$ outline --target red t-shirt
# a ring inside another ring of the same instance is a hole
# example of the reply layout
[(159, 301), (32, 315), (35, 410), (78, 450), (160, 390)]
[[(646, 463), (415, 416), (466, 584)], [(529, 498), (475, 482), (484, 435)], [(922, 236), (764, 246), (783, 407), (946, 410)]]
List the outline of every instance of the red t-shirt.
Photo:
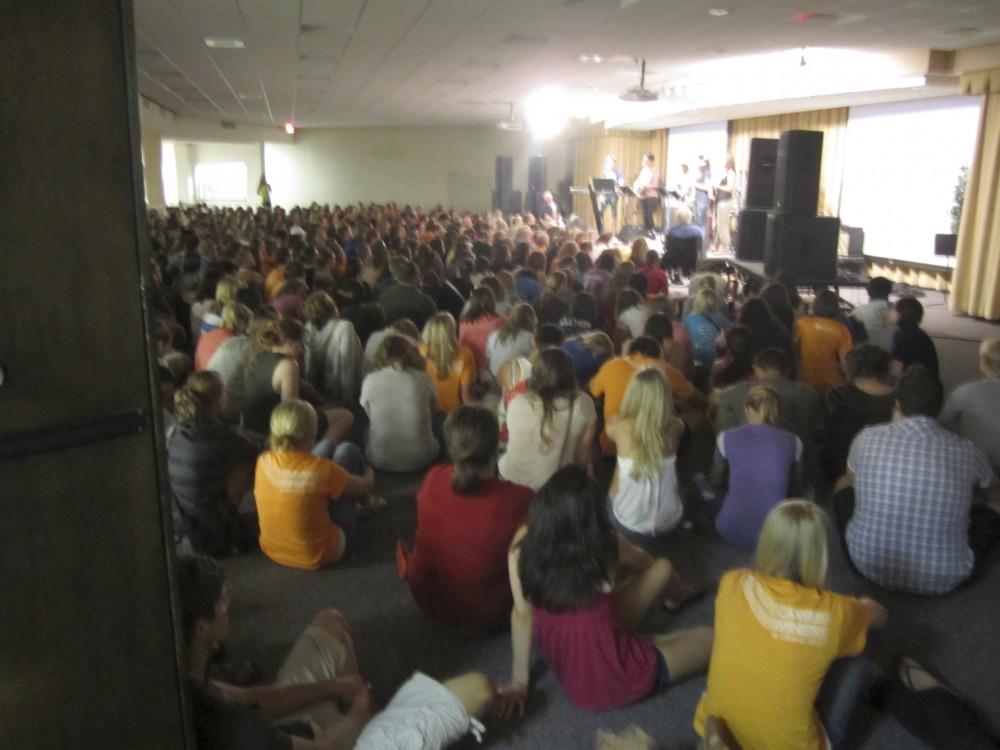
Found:
[(646, 279), (647, 283), (646, 293), (647, 297), (655, 296), (661, 293), (668, 285), (667, 277), (664, 271), (657, 266), (651, 266), (647, 265), (642, 267), (639, 271)]
[(512, 604), (507, 568), (508, 547), (517, 529), (526, 522), (529, 504), (534, 494), (530, 489), (504, 480), (492, 479), (484, 481), (474, 493), (463, 495), (452, 490), (453, 467), (439, 464), (429, 471), (417, 495), (417, 527), (414, 547), (407, 564), (406, 576), (416, 603), (429, 616), (455, 629), (472, 633), (482, 633), (500, 628), (509, 620)]

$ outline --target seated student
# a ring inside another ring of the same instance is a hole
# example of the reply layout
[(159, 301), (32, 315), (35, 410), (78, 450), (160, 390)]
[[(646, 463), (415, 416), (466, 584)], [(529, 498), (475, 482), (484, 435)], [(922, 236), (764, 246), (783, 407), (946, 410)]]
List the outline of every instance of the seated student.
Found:
[(670, 532), (680, 523), (684, 511), (678, 486), (676, 468), (676, 452), (685, 427), (683, 422), (675, 416), (669, 384), (661, 371), (655, 368), (647, 368), (637, 373), (630, 381), (618, 413), (607, 425), (607, 435), (615, 443), (617, 462), (609, 490), (610, 502), (610, 520), (628, 534), (652, 537)]
[(327, 399), (334, 402), (352, 402), (356, 400), (360, 390), (363, 365), (363, 349), (359, 338), (352, 323), (339, 317), (337, 306), (329, 295), (323, 292), (311, 294), (305, 301), (305, 314), (307, 319), (305, 356), (307, 380)]
[(432, 412), (437, 398), (435, 385), (427, 374), (425, 362), (412, 339), (398, 334), (391, 334), (384, 339), (375, 357), (374, 370), (363, 380), (360, 403), (368, 415), (370, 424), (366, 442), (366, 456), (372, 465), (383, 471), (405, 472), (423, 469), (436, 460), (440, 452), (440, 445), (432, 430)]
[(867, 285), (868, 303), (855, 307), (849, 315), (864, 328), (867, 343), (878, 346), (888, 351), (891, 345), (895, 327), (892, 320), (892, 306), (888, 299), (893, 289), (893, 283), (887, 277), (877, 277), (869, 280)]
[(737, 322), (752, 332), (755, 351), (761, 351), (768, 348), (778, 348), (784, 352), (789, 362), (794, 360), (794, 348), (792, 334), (772, 312), (766, 302), (761, 297), (751, 297), (745, 301), (740, 309)]
[(471, 634), (493, 632), (502, 628), (508, 619), (512, 601), (507, 576), (507, 550), (515, 532), (525, 523), (533, 492), (528, 488), (496, 478), (499, 437), (497, 421), (492, 412), (482, 407), (462, 406), (451, 413), (445, 423), (444, 432), (451, 464), (434, 466), (427, 474), (417, 494), (417, 525), (413, 550), (408, 553), (401, 541), (396, 556), (417, 605), (431, 617), (454, 629)]
[(647, 298), (656, 296), (668, 290), (668, 282), (666, 274), (659, 266), (660, 256), (655, 250), (647, 250), (644, 255), (644, 264), (639, 271), (646, 279), (647, 284), (646, 291)]
[(897, 671), (873, 690), (873, 702), (888, 712), (910, 733), (934, 750), (997, 750), (1000, 746), (1000, 736), (994, 734), (972, 705), (936, 678), (925, 668), (910, 657), (903, 656), (896, 659)]
[(816, 750), (844, 748), (853, 713), (867, 686), (868, 663), (863, 655), (869, 629), (883, 627), (888, 616), (885, 608), (870, 599), (849, 597), (827, 591), (829, 519), (820, 507), (806, 500), (787, 500), (769, 512), (760, 535), (752, 569), (732, 570), (721, 579), (715, 605), (715, 635), (706, 689), (697, 708), (693, 725), (700, 736), (706, 733), (706, 721), (712, 716), (724, 722), (738, 744), (716, 744), (711, 747), (776, 748)]
[(798, 355), (798, 366), (799, 380), (814, 388), (821, 397), (830, 389), (843, 383), (842, 366), (845, 357), (852, 347), (852, 337), (847, 327), (838, 320), (840, 314), (839, 299), (833, 291), (825, 290), (816, 295), (812, 316), (798, 319), (795, 325), (795, 339)]
[(335, 447), (326, 445), (321, 450), (332, 457), (310, 452), (316, 441), (316, 412), (310, 404), (299, 399), (281, 402), (271, 414), (269, 450), (261, 454), (257, 461), (254, 490), (260, 526), (260, 547), (273, 562), (310, 571), (339, 561), (352, 542), (358, 513), (358, 501), (370, 492), (374, 485), (374, 473), (365, 463), (359, 448), (349, 443), (341, 443)]
[(936, 373), (938, 372), (938, 359), (936, 349), (932, 340), (920, 326), (923, 315), (923, 305), (914, 297), (907, 296), (899, 299), (896, 303), (894, 314), (896, 322), (896, 329), (893, 335), (890, 351), (892, 359), (892, 374), (897, 377), (912, 365), (919, 364)]
[(420, 283), (418, 269), (412, 261), (402, 257), (396, 257), (390, 264), (392, 275), (396, 283), (386, 288), (379, 296), (378, 301), (385, 312), (387, 322), (391, 324), (403, 318), (410, 319), (419, 329), (438, 309), (432, 298), (422, 292), (419, 287)]
[(778, 394), (768, 386), (757, 385), (750, 388), (745, 401), (746, 425), (727, 430), (718, 435), (711, 479), (716, 488), (722, 486), (728, 471), (728, 489), (715, 520), (715, 528), (725, 541), (744, 550), (752, 550), (755, 546), (765, 519), (772, 508), (784, 498), (797, 494), (802, 482), (802, 442), (796, 435), (778, 427), (781, 406)]
[(574, 336), (564, 341), (563, 348), (570, 356), (573, 361), (574, 369), (578, 383), (585, 387), (598, 371), (602, 365), (614, 356), (614, 346), (609, 336), (602, 331), (593, 331)]
[(486, 352), (491, 374), (496, 378), (499, 374), (501, 367), (508, 361), (521, 357), (528, 357), (532, 352), (538, 321), (534, 310), (529, 304), (519, 303), (512, 308), (510, 316), (502, 327), (489, 334), (486, 345)]
[[(685, 377), (689, 377), (692, 367), (692, 341), (688, 329), (676, 319), (677, 309), (675, 301), (665, 296), (660, 296), (653, 300), (651, 306), (652, 314), (649, 319), (644, 333), (660, 340), (665, 361), (680, 371)], [(650, 321), (657, 316), (663, 316), (669, 320), (671, 329), (670, 335), (655, 335), (649, 332)], [(669, 345), (664, 341), (669, 338)]]
[(531, 357), (520, 357), (510, 360), (501, 367), (497, 377), (497, 383), (501, 389), (501, 396), (497, 411), (500, 428), (500, 440), (505, 446), (509, 437), (506, 424), (506, 416), (510, 403), (515, 397), (527, 392), (529, 387), (532, 367), (540, 352), (550, 348), (558, 348), (563, 344), (563, 338), (561, 330), (553, 325), (543, 324), (539, 328), (533, 342)]
[(486, 287), (479, 287), (470, 294), (468, 306), (460, 322), (459, 331), (459, 343), (471, 349), (476, 359), (477, 370), (480, 374), (489, 372), (489, 365), (486, 350), (488, 339), (491, 333), (500, 329), (506, 322), (504, 318), (496, 314), (494, 293)]
[(614, 570), (619, 561), (619, 542), (608, 518), (606, 494), (580, 467), (571, 466), (558, 471), (537, 494), (530, 507), (527, 526), (518, 531), (510, 550), (508, 567), (514, 604), (511, 616), (511, 639), (514, 658), (511, 682), (499, 689), (497, 712), (504, 717), (523, 710), (529, 693), (529, 671), (533, 641), (574, 706), (598, 712), (620, 708), (657, 694), (704, 668), (710, 655), (711, 629), (705, 627), (647, 636), (636, 633), (648, 610), (669, 603), (682, 586), (671, 562), (659, 558), (616, 590)]
[(936, 420), (943, 402), (943, 388), (936, 374), (917, 364), (905, 372), (897, 384), (893, 423), (865, 428), (854, 439), (847, 459), (847, 473), (838, 483), (833, 500), (838, 526), (845, 539), (850, 561), (862, 575), (885, 588), (924, 594), (941, 594), (950, 591), (974, 574), (1000, 536), (1000, 514), (975, 498), (974, 487), (987, 488), (996, 480), (988, 460), (972, 443), (947, 431)]
[(558, 347), (540, 351), (537, 361), (533, 364), (528, 392), (514, 398), (507, 409), (506, 422), (509, 437), (507, 450), (499, 461), (499, 473), (502, 478), (537, 490), (561, 467), (574, 463), (591, 470), (591, 448), (596, 430), (597, 417), (592, 398), (578, 389), (570, 357)]
[(594, 297), (586, 292), (580, 292), (574, 296), (569, 313), (560, 320), (558, 324), (565, 336), (569, 337), (588, 332), (599, 327), (598, 320), (597, 306)]
[(666, 249), (660, 262), (663, 268), (682, 272), (684, 276), (691, 276), (695, 269), (702, 251), (703, 237), (701, 228), (692, 223), (692, 212), (683, 206), (675, 212), (675, 222), (668, 231), (666, 237)]
[(693, 381), (702, 387), (706, 384), (709, 373), (717, 354), (717, 340), (730, 324), (723, 314), (717, 310), (716, 292), (709, 288), (703, 288), (696, 295), (692, 304), (691, 313), (684, 318), (683, 323), (690, 333), (692, 344), (692, 353), (694, 368)]
[(253, 465), (259, 447), (235, 428), (221, 421), (226, 405), (225, 387), (216, 372), (193, 373), (174, 396), (176, 425), (167, 438), (167, 466), (171, 494), (181, 521), (181, 530), (191, 543), (193, 549), (199, 553), (219, 556), (249, 549), (253, 543), (253, 533), (241, 520), (237, 510), (250, 486)]
[(845, 367), (848, 383), (834, 388), (826, 394), (826, 436), (822, 452), (823, 466), (827, 480), (834, 482), (844, 473), (849, 449), (855, 436), (866, 426), (890, 422), (895, 401), (894, 389), (888, 384), (890, 365), (889, 353), (874, 344), (861, 344), (850, 351), (845, 360)]
[(979, 351), (980, 370), (983, 376), (982, 380), (958, 386), (945, 403), (940, 419), (942, 425), (963, 437), (972, 441), (987, 457), (996, 473), (1000, 474), (1000, 424), (996, 417), (1000, 412), (1000, 337), (982, 340)]
[(395, 322), (391, 325), (372, 332), (365, 345), (363, 368), (364, 375), (370, 373), (375, 367), (375, 357), (384, 339), (393, 334), (400, 334), (419, 344), (421, 333), (410, 319), (405, 318)]
[(474, 718), (484, 713), (495, 693), (486, 675), (472, 672), (440, 683), (417, 671), (397, 692), (384, 711), (373, 717), (371, 688), (359, 672), (351, 625), (337, 610), (322, 610), (308, 625), (287, 656), (273, 684), (242, 687), (207, 678), (212, 655), (225, 643), (230, 629), (229, 596), (221, 567), (208, 557), (181, 556), (176, 563), (176, 579), (195, 737), (199, 750), (229, 750), (236, 747), (266, 750), (371, 750), (402, 747), (416, 733), (422, 740), (422, 750), (440, 750), (481, 726)]
[(225, 342), (233, 337), (245, 334), (251, 322), (253, 315), (249, 308), (237, 302), (228, 302), (222, 308), (219, 326), (201, 335), (198, 340), (194, 358), (195, 371), (199, 372), (207, 370), (214, 355)]
[(709, 377), (709, 383), (712, 388), (724, 388), (742, 381), (753, 381), (753, 371), (754, 338), (750, 330), (741, 325), (728, 328), (724, 334), (726, 349), (722, 356), (716, 359), (712, 366)]
[(643, 326), (651, 313), (640, 292), (632, 288), (628, 288), (619, 293), (616, 304), (616, 320), (617, 328), (624, 332), (628, 338), (635, 338), (642, 334)]
[(455, 321), (449, 312), (440, 312), (431, 317), (424, 327), (420, 352), (425, 357), (427, 373), (433, 382), (436, 391), (435, 412), (445, 414), (473, 400), (472, 387), (476, 379), (476, 369), (474, 356), (468, 348), (458, 344)]
[[(603, 416), (606, 425), (617, 414), (631, 378), (640, 370), (646, 367), (653, 366), (661, 370), (669, 382), (677, 407), (682, 404), (696, 406), (701, 404), (702, 400), (697, 397), (693, 385), (677, 370), (662, 360), (662, 349), (659, 343), (649, 335), (643, 335), (633, 340), (630, 344), (627, 354), (607, 361), (593, 378), (589, 386), (590, 394), (595, 398), (604, 398)], [(602, 452), (607, 456), (614, 455), (614, 445), (603, 430), (600, 437)]]

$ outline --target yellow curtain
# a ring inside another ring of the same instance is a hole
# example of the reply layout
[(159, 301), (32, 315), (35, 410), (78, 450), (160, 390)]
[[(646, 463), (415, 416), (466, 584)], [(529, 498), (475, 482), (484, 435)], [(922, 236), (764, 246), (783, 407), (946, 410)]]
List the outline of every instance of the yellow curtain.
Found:
[(828, 216), (839, 216), (846, 147), (848, 108), (838, 108), (732, 120), (729, 124), (728, 150), (734, 159), (737, 173), (746, 174), (749, 164), (751, 138), (778, 138), (783, 130), (817, 130), (824, 133), (819, 194), (818, 214)]
[(951, 310), (993, 320), (1000, 319), (1000, 84), (1000, 68), (962, 75), (960, 82), (962, 94), (984, 96), (976, 148), (968, 178), (958, 236), (957, 259), (949, 305)]
[[(652, 152), (661, 174), (665, 168), (667, 141), (667, 131), (624, 131), (604, 130), (602, 126), (594, 126), (590, 130), (579, 135), (575, 138), (574, 185), (587, 186), (591, 179), (602, 175), (604, 158), (609, 154), (614, 157), (628, 185), (636, 178), (642, 166), (642, 156)], [(574, 195), (573, 210), (589, 227), (594, 225), (593, 211), (588, 195)]]

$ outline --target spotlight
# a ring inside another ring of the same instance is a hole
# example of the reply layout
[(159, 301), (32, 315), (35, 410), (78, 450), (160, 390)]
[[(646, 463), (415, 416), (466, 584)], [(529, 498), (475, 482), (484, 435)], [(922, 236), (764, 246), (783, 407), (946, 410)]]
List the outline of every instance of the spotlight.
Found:
[(289, 135), (293, 135), (296, 133), (296, 129), (293, 123), (289, 121), (284, 124), (284, 128), (285, 132)]

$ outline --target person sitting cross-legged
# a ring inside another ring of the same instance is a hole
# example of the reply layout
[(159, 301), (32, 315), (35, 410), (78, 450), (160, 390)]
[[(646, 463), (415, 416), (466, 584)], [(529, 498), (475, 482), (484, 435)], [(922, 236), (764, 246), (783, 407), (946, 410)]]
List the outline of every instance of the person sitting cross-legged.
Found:
[(847, 472), (838, 483), (833, 501), (839, 527), (851, 562), (862, 575), (885, 588), (923, 594), (943, 594), (967, 580), (985, 560), (986, 555), (1000, 538), (1000, 514), (985, 502), (977, 502), (975, 488), (987, 489), (996, 481), (988, 460), (972, 443), (948, 431), (936, 421), (943, 402), (943, 386), (935, 373), (917, 364), (905, 372), (897, 384), (893, 423), (864, 428), (852, 442), (847, 461)]
[(371, 687), (359, 673), (351, 624), (339, 611), (328, 609), (317, 614), (293, 646), (272, 684), (240, 687), (208, 678), (212, 655), (226, 642), (230, 630), (229, 609), (230, 599), (221, 567), (208, 557), (181, 556), (175, 564), (188, 684), (191, 699), (194, 732), (199, 750), (376, 750), (409, 747), (414, 735), (421, 737), (421, 750), (441, 750), (471, 731), (482, 731), (475, 717), (484, 714), (496, 691), (486, 675), (474, 672), (439, 682), (418, 671), (398, 689), (385, 710), (373, 717)]
[(1000, 423), (996, 417), (1000, 412), (1000, 338), (988, 338), (981, 343), (979, 353), (980, 370), (984, 378), (958, 386), (946, 401), (940, 419), (943, 425), (959, 435), (972, 441), (987, 457), (996, 473), (1000, 473)]

